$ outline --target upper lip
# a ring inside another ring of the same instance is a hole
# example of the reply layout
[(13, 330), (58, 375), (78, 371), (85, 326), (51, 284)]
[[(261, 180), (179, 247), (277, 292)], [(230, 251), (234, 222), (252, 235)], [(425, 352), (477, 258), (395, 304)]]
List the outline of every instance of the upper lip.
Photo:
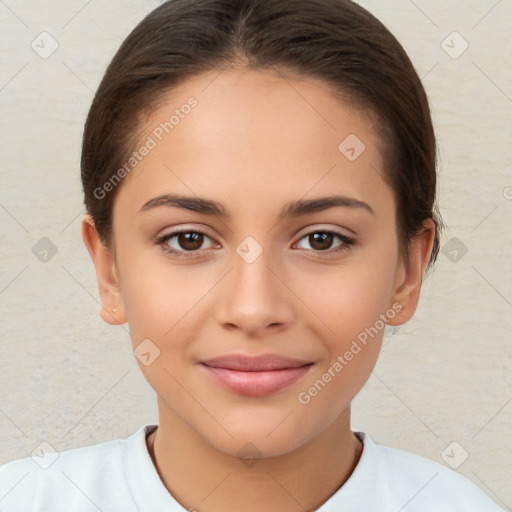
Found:
[(309, 361), (299, 360), (274, 354), (270, 354), (258, 356), (248, 356), (237, 354), (230, 354), (201, 361), (201, 363), (211, 367), (222, 368), (231, 370), (246, 371), (269, 371), (290, 368), (295, 368), (311, 364), (313, 363)]

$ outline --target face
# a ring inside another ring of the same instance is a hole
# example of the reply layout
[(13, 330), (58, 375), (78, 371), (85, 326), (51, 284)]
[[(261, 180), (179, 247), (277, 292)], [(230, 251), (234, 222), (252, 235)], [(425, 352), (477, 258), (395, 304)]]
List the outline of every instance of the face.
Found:
[[(118, 322), (128, 320), (134, 351), (146, 353), (138, 365), (159, 398), (160, 415), (180, 422), (213, 447), (233, 455), (249, 440), (268, 456), (289, 452), (313, 439), (344, 414), (371, 373), (378, 356), (386, 319), (398, 318), (398, 309), (407, 310), (404, 292), (407, 274), (399, 255), (394, 194), (383, 178), (383, 163), (370, 120), (332, 96), (326, 84), (314, 79), (285, 79), (271, 72), (229, 71), (202, 74), (184, 83), (169, 95), (146, 120), (140, 145), (148, 143), (149, 151), (125, 179), (116, 198), (113, 213), (115, 256), (114, 274), (119, 283)], [(182, 108), (192, 96), (197, 102), (193, 108)], [(161, 127), (176, 112), (172, 128)]]

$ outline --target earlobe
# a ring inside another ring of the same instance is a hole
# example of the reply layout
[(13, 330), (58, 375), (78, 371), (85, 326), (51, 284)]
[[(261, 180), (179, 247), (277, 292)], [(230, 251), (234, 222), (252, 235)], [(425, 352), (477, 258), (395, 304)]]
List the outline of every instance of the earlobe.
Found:
[(391, 304), (400, 304), (401, 308), (398, 314), (388, 321), (388, 325), (397, 326), (402, 325), (411, 319), (417, 308), (419, 300), (422, 282), (431, 254), (435, 238), (436, 230), (435, 225), (432, 219), (428, 219), (424, 222), (422, 231), (415, 237), (411, 240), (409, 250), (409, 262), (401, 261), (395, 284), (395, 292), (392, 299)]
[(114, 325), (126, 323), (125, 311), (114, 258), (111, 250), (102, 243), (91, 216), (87, 214), (83, 217), (82, 224), (82, 238), (94, 264), (96, 273), (102, 307), (100, 313), (102, 319), (107, 323)]

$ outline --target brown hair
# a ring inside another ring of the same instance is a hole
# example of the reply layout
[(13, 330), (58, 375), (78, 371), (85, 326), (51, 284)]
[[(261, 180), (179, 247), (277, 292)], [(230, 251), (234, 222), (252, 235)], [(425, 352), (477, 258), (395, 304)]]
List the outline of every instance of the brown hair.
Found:
[(418, 75), (402, 46), (385, 26), (364, 8), (349, 0), (168, 0), (147, 15), (126, 38), (110, 63), (94, 97), (85, 125), (81, 161), (81, 172), (86, 208), (92, 217), (103, 243), (109, 246), (111, 239), (113, 202), (120, 186), (103, 188), (128, 158), (141, 129), (140, 119), (158, 104), (159, 99), (179, 83), (202, 72), (239, 66), (242, 61), (250, 70), (267, 69), (276, 67), (300, 75), (323, 79), (341, 99), (376, 116), (386, 177), (394, 193), (397, 205), (397, 229), (400, 248), (407, 258), (409, 242), (420, 230), (424, 220), (432, 218), (436, 225), (436, 234), (430, 265), (438, 255), (441, 221), (436, 204), (436, 141), (427, 97)]

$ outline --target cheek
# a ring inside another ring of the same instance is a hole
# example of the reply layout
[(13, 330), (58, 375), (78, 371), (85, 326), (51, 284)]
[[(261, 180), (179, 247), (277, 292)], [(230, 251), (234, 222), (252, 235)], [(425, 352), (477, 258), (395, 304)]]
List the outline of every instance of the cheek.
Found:
[(392, 291), (393, 278), (392, 267), (383, 264), (370, 266), (361, 262), (350, 268), (345, 268), (315, 281), (317, 286), (308, 288), (308, 304), (323, 322), (312, 321), (315, 338), (321, 341), (326, 355), (320, 362), (318, 370), (308, 381), (304, 382), (297, 399), (304, 414), (312, 419), (322, 418), (321, 424), (329, 424), (346, 408), (368, 380), (379, 356), (386, 320), (394, 317), (394, 310), (388, 309)]
[[(356, 337), (367, 328), (371, 328), (390, 306), (396, 270), (395, 252), (391, 249), (388, 254), (381, 252), (378, 258), (353, 258), (346, 264), (335, 267), (326, 268), (312, 276), (302, 277), (296, 284), (294, 291), (301, 297), (317, 319), (316, 323), (323, 333), (317, 332), (321, 339), (327, 335), (330, 344), (338, 350), (342, 350), (344, 345)], [(380, 321), (376, 327), (382, 327)]]
[[(343, 350), (343, 344), (356, 337), (361, 331), (372, 326), (389, 305), (396, 269), (397, 248), (383, 236), (371, 249), (362, 250), (336, 265), (304, 261), (288, 273), (285, 268), (282, 277), (299, 299), (298, 308), (306, 307), (304, 314), (310, 318), (309, 325), (318, 332), (319, 339), (332, 339), (336, 349)], [(176, 336), (187, 323), (187, 333), (192, 326), (191, 315), (204, 311), (208, 293), (215, 294), (214, 286), (222, 272), (213, 265), (183, 264), (167, 261), (164, 255), (152, 250), (148, 258), (148, 248), (130, 246), (121, 242), (118, 253), (123, 255), (118, 263), (122, 281), (123, 297), (134, 346), (145, 338), (163, 340), (173, 339), (173, 344), (180, 343)]]
[[(187, 348), (193, 332), (192, 318), (200, 299), (212, 285), (208, 286), (209, 280), (193, 279), (183, 270), (185, 266), (171, 266), (160, 263), (139, 260), (135, 257), (126, 259), (123, 268), (128, 279), (123, 282), (123, 298), (130, 330), (131, 344), (140, 369), (150, 386), (160, 395), (164, 389), (166, 395), (173, 396), (176, 403), (183, 401), (183, 389), (178, 384), (186, 379), (182, 372), (187, 363)], [(196, 285), (201, 285), (199, 290)]]
[(158, 363), (163, 364), (165, 359), (174, 365), (178, 359), (186, 359), (190, 342), (196, 334), (193, 329), (199, 329), (201, 322), (198, 317), (204, 310), (204, 304), (211, 299), (210, 295), (218, 277), (209, 265), (178, 264), (166, 260), (165, 256), (154, 251), (149, 255), (147, 250), (127, 250), (120, 265), (123, 299), (131, 336), (132, 344), (134, 350), (144, 339), (149, 339), (157, 346), (161, 353)]

